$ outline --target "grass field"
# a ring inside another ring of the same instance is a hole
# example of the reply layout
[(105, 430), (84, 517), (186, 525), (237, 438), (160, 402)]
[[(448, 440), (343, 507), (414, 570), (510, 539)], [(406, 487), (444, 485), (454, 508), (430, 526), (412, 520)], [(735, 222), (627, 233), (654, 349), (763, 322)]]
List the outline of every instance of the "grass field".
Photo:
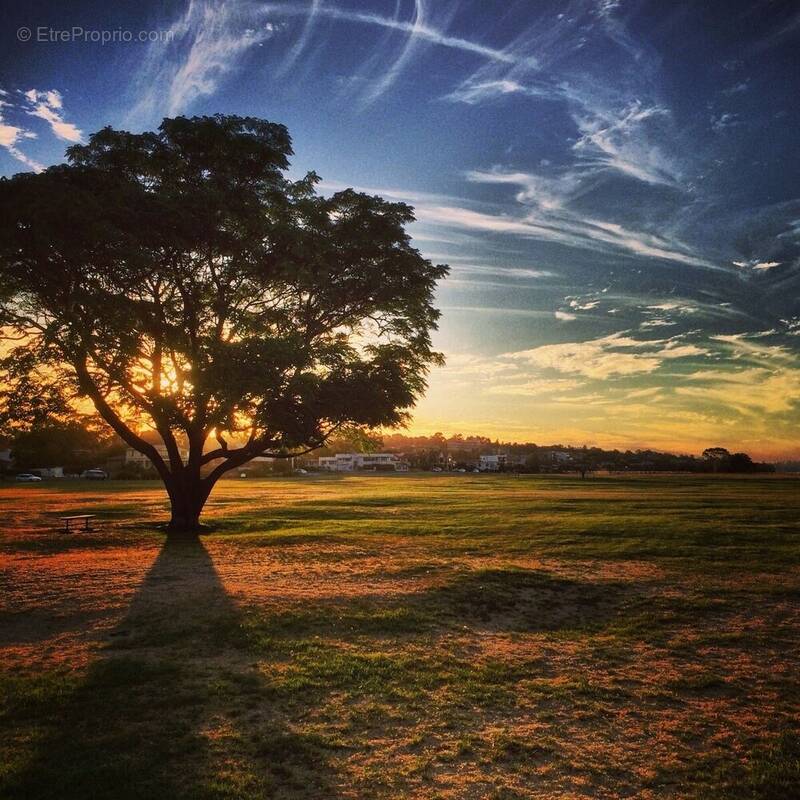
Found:
[[(642, 477), (576, 479), (547, 476), (409, 476), (225, 480), (212, 495), (205, 519), (214, 529), (196, 544), (167, 542), (155, 524), (165, 516), (164, 496), (155, 483), (72, 483), (0, 487), (0, 581), (0, 796), (7, 798), (508, 798), (791, 798), (800, 796), (800, 481), (788, 478)], [(57, 517), (65, 511), (99, 513), (103, 529), (93, 534), (59, 535)]]

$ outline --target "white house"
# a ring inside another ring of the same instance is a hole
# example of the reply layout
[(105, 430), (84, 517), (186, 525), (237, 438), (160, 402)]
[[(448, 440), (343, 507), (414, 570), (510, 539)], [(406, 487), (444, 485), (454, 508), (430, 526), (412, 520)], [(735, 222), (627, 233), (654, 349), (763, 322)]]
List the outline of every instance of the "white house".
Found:
[[(133, 465), (148, 469), (153, 467), (152, 462), (143, 454), (133, 448), (130, 447), (126, 449), (124, 460), (124, 465)], [(156, 450), (167, 463), (169, 462), (169, 455), (166, 446), (162, 444), (154, 444), (153, 446)], [(185, 449), (179, 448), (181, 459), (185, 462), (188, 456), (188, 452)]]
[(400, 460), (397, 455), (390, 453), (372, 453), (368, 454), (354, 453), (341, 453), (334, 456), (323, 456), (318, 459), (318, 465), (321, 469), (344, 472), (358, 470), (379, 470), (408, 471), (408, 465)]
[(498, 471), (506, 466), (508, 461), (508, 458), (506, 454), (498, 454), (494, 455), (480, 455), (479, 460), (479, 469), (482, 471)]

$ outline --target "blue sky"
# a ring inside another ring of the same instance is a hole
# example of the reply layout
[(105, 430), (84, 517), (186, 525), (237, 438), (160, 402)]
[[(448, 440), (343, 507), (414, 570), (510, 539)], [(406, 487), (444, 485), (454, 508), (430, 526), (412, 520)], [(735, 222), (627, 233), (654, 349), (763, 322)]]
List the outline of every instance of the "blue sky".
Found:
[(449, 359), (435, 374), (415, 417), (415, 430), (490, 434), (504, 438), (635, 447), (645, 445), (696, 452), (714, 443), (768, 457), (800, 456), (800, 161), (797, 154), (800, 10), (796, 2), (637, 2), (633, 0), (583, 0), (572, 2), (456, 2), (421, 0), (149, 3), (32, 3), (7, 7), (0, 64), (0, 170), (7, 175), (60, 162), (65, 147), (105, 125), (138, 130), (155, 128), (163, 116), (222, 112), (255, 115), (287, 124), (294, 140), (293, 172), (318, 171), (324, 192), (347, 185), (410, 202), (416, 207), (415, 244), (432, 259), (451, 264), (453, 273), (437, 292), (443, 318), (436, 342)]

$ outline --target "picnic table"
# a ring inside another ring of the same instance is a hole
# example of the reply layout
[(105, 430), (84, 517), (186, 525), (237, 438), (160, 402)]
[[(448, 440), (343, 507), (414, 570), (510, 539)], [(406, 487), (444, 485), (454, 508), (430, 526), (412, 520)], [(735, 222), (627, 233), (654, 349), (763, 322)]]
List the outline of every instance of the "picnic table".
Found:
[(83, 514), (81, 515), (74, 515), (61, 517), (61, 521), (64, 522), (64, 533), (70, 533), (70, 524), (71, 522), (83, 520), (84, 522), (83, 531), (92, 531), (90, 521), (97, 516), (93, 514)]

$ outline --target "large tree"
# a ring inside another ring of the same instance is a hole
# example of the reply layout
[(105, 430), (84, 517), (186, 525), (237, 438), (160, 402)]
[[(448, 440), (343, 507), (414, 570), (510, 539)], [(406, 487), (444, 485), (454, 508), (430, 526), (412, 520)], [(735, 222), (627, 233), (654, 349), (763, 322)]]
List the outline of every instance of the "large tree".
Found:
[[(80, 413), (89, 404), (128, 445), (149, 457), (164, 482), (172, 506), (171, 531), (196, 531), (206, 498), (220, 476), (259, 455), (286, 457), (321, 447), (330, 435), (351, 427), (394, 426), (402, 422), (424, 388), (428, 367), (440, 360), (430, 341), (439, 314), (432, 305), (435, 283), (448, 272), (419, 255), (404, 229), (414, 218), (411, 207), (347, 189), (324, 198), (315, 192), (316, 174), (292, 181), (286, 175), (292, 142), (284, 126), (259, 119), (221, 116), (165, 119), (157, 132), (136, 134), (105, 128), (66, 152), (69, 163), (0, 181), (0, 320), (7, 340), (3, 355), (0, 413)], [(164, 442), (160, 449), (142, 434), (154, 429)]]

